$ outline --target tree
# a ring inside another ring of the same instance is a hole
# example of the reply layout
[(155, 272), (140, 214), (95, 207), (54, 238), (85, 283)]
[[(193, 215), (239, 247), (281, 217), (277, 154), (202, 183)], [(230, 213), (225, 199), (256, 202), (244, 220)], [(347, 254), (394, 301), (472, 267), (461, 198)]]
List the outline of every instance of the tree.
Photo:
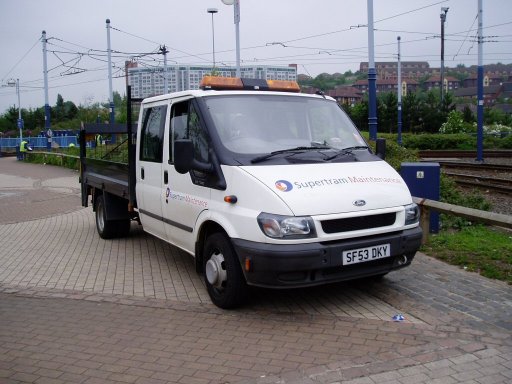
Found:
[(78, 108), (77, 115), (77, 119), (81, 122), (87, 123), (102, 122), (109, 121), (109, 115), (108, 108), (104, 108), (100, 103), (94, 103), (86, 107), (87, 106), (80, 105)]
[(396, 131), (397, 123), (397, 108), (398, 104), (397, 95), (392, 92), (389, 92), (379, 95), (378, 100), (378, 123), (380, 131), (389, 131), (390, 134)]
[(54, 108), (52, 108), (52, 117), (56, 122), (59, 121), (63, 120), (65, 111), (64, 110), (64, 100), (61, 94), (58, 94), (56, 104)]
[(121, 100), (121, 101), (118, 107), (117, 105), (116, 114), (116, 122), (121, 123), (126, 123), (127, 121), (127, 98), (125, 94)]
[(421, 130), (421, 126), (422, 122), (420, 111), (420, 102), (418, 97), (416, 93), (409, 93), (402, 99), (402, 113), (403, 131), (407, 131), (412, 132)]
[(120, 92), (114, 91), (113, 92), (113, 100), (115, 108), (118, 109), (122, 107), (123, 105), (123, 99), (119, 93)]
[(443, 122), (446, 121), (447, 113), (443, 112), (444, 106), (446, 102), (441, 106), (439, 94), (438, 89), (434, 89), (429, 91), (422, 97), (420, 109), (423, 123), (423, 130), (430, 133), (437, 133), (439, 130)]
[(465, 105), (463, 111), (463, 120), (468, 123), (472, 123), (476, 121), (473, 113), (468, 105)]
[(3, 134), (13, 128), (12, 122), (7, 118), (7, 113), (1, 116), (0, 117), (0, 132)]
[(512, 117), (509, 115), (500, 110), (492, 108), (485, 108), (484, 111), (484, 123), (489, 125), (494, 124), (512, 125)]
[(317, 88), (323, 91), (330, 90), (328, 89), (333, 89), (337, 86), (342, 85), (346, 83), (346, 74), (335, 73), (335, 74), (322, 73), (313, 79), (302, 80), (299, 82), (301, 86), (309, 86)]
[(70, 101), (66, 101), (63, 106), (64, 112), (64, 117), (66, 120), (70, 120), (75, 119), (78, 113), (78, 109), (74, 103)]
[(359, 130), (363, 130), (368, 131), (368, 100), (366, 96), (362, 102), (356, 104), (348, 109), (349, 115)]

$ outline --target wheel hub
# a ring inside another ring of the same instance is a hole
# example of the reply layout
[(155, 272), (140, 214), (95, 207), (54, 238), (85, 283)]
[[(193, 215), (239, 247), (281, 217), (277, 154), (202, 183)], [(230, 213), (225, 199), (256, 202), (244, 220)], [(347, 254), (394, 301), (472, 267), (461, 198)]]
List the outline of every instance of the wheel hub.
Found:
[(224, 266), (225, 265), (223, 256), (220, 252), (219, 254), (213, 254), (207, 262), (205, 270), (207, 280), (209, 284), (216, 288), (223, 288), (223, 284), (227, 281), (227, 273)]

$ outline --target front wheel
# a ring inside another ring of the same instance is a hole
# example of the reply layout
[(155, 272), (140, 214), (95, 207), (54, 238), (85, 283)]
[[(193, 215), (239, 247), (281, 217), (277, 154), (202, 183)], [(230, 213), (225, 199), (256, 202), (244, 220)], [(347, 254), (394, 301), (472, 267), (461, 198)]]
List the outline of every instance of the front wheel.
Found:
[(226, 309), (234, 308), (240, 305), (245, 299), (247, 295), (247, 285), (237, 257), (228, 237), (222, 233), (215, 233), (207, 238), (204, 250), (204, 273), (207, 290), (212, 301), (215, 305), (221, 308)]

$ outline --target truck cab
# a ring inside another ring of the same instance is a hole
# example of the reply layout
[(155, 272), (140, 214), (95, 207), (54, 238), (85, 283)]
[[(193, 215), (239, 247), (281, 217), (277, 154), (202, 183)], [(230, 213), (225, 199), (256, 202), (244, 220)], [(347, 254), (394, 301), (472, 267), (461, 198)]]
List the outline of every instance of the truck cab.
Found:
[(300, 94), (297, 83), (281, 81), (204, 77), (201, 89), (181, 92), (148, 98), (141, 103), (135, 154), (135, 186), (138, 215), (144, 230), (180, 248), (194, 257), (197, 271), (204, 273), (206, 286), (213, 303), (222, 308), (231, 308), (242, 304), (247, 296), (247, 285), (275, 288), (303, 287), (372, 276), (382, 276), (393, 270), (409, 266), (420, 245), (419, 209), (413, 202), (407, 186), (398, 173), (371, 150), (350, 119), (334, 99), (321, 95)]

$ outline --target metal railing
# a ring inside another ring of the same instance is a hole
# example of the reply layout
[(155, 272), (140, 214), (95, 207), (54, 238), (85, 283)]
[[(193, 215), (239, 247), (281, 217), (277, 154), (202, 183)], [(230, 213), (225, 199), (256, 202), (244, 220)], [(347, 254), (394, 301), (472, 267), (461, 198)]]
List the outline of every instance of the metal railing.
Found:
[[(57, 152), (34, 151), (24, 152), (25, 159), (26, 157), (30, 162), (30, 158), (34, 156), (42, 156), (44, 163), (50, 163), (55, 165), (64, 166), (65, 162), (70, 163), (71, 158), (71, 166), (68, 165), (68, 167), (78, 170), (79, 168), (79, 164), (80, 156)], [(54, 159), (58, 159), (57, 163), (49, 161), (50, 158)]]
[[(54, 136), (52, 139), (52, 143), (56, 143), (60, 147), (69, 147), (70, 143), (76, 146), (78, 145), (78, 136)], [(34, 137), (23, 137), (23, 140), (29, 142), (32, 148), (47, 148), (48, 142), (48, 137), (36, 136)], [(4, 151), (15, 151), (16, 147), (20, 144), (19, 138), (0, 138), (0, 148)]]
[(512, 229), (512, 216), (508, 215), (474, 209), (423, 198), (413, 197), (413, 201), (420, 206), (421, 214), (420, 224), (423, 230), (423, 234), (422, 243), (425, 244), (427, 242), (429, 234), (430, 216), (431, 209), (437, 212), (465, 218), (474, 221), (505, 228)]

